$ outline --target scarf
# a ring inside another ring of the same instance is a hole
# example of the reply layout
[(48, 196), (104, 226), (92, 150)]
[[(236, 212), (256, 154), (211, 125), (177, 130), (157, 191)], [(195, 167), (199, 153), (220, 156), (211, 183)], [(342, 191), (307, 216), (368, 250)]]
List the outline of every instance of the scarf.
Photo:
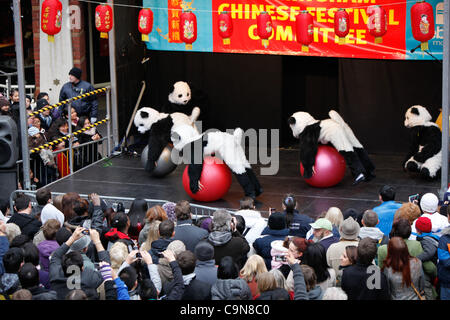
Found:
[(86, 134), (92, 136), (96, 134), (96, 129), (97, 128), (93, 127), (90, 129), (83, 132)]
[(113, 228), (105, 234), (106, 239), (107, 238), (116, 239), (127, 239), (131, 240), (129, 236), (128, 235), (121, 232), (116, 229), (118, 228)]
[(210, 233), (208, 238), (214, 246), (217, 246), (225, 244), (230, 241), (232, 237), (231, 232), (227, 231), (214, 231)]

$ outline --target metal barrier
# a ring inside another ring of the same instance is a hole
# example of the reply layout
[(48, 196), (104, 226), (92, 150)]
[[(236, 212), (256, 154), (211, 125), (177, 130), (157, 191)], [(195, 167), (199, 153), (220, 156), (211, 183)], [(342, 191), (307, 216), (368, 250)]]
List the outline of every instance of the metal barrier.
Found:
[[(194, 220), (204, 216), (212, 216), (214, 212), (220, 209), (225, 210), (230, 213), (233, 213), (237, 210), (226, 209), (228, 208), (213, 207), (205, 206), (191, 203), (191, 212)], [(116, 211), (118, 203), (122, 203), (127, 213), (131, 205), (135, 198), (118, 197), (106, 196), (100, 196), (101, 200), (105, 201), (108, 207), (112, 207)], [(10, 209), (12, 214), (13, 210), (14, 200), (18, 194), (26, 194), (32, 198), (32, 206), (37, 205), (36, 198), (36, 191), (32, 190), (16, 190), (11, 193), (10, 198)], [(161, 206), (165, 203), (170, 202), (170, 201), (158, 199), (145, 199), (150, 207), (152, 206), (159, 205)], [(54, 197), (59, 195), (63, 195), (66, 193), (55, 192), (51, 192), (53, 198)], [(88, 195), (84, 194), (79, 194), (81, 198), (88, 199)]]
[[(8, 73), (1, 70), (0, 71), (0, 77), (6, 77), (6, 79), (5, 84), (0, 83), (0, 88), (4, 90), (7, 98), (9, 98), (10, 92), (11, 94), (12, 89), (18, 89), (18, 85), (12, 85), (12, 83), (11, 79), (13, 76), (17, 76), (17, 72), (12, 72)], [(27, 95), (34, 96), (35, 87), (34, 83), (33, 85), (25, 85), (25, 90)]]
[[(44, 161), (40, 155), (40, 152), (33, 152), (30, 159), (30, 170), (34, 176), (31, 179), (31, 190), (35, 190), (50, 184), (64, 177), (72, 175), (69, 171), (69, 148), (64, 148), (64, 149), (52, 151), (53, 159), (47, 159)], [(106, 143), (108, 139), (106, 136), (96, 141), (89, 142), (73, 147), (72, 156), (73, 154), (74, 172), (76, 172), (92, 164), (94, 164), (104, 160), (110, 155), (110, 146)], [(23, 169), (23, 160), (16, 161), (16, 172), (21, 182), (20, 175)], [(47, 162), (49, 160), (53, 160), (54, 164)]]
[[(36, 116), (46, 111), (66, 105), (70, 114), (71, 102), (79, 100), (94, 95), (105, 92), (107, 94), (106, 105), (106, 118), (98, 121), (78, 131), (72, 132), (72, 124), (70, 115), (67, 120), (69, 130), (67, 135), (58, 139), (49, 142), (30, 150), (30, 161), (25, 163), (21, 160), (16, 162), (17, 175), (22, 188), (24, 185), (24, 181), (26, 182), (31, 171), (34, 176), (30, 181), (29, 188), (33, 190), (40, 186), (46, 185), (53, 182), (59, 178), (72, 175), (75, 172), (86, 166), (104, 159), (111, 156), (112, 150), (113, 138), (111, 134), (111, 109), (109, 96), (110, 92), (110, 87), (104, 87), (45, 107), (29, 114), (28, 117)], [(97, 141), (93, 141), (77, 146), (73, 146), (73, 138), (82, 133), (101, 124), (107, 124), (107, 136)], [(69, 143), (68, 148), (53, 152), (54, 158), (58, 160), (57, 172), (54, 167), (47, 166), (37, 154), (43, 149), (49, 148), (67, 140)], [(103, 146), (99, 157), (98, 153), (100, 143)], [(37, 179), (39, 182), (33, 181)], [(32, 182), (36, 182), (34, 186)]]

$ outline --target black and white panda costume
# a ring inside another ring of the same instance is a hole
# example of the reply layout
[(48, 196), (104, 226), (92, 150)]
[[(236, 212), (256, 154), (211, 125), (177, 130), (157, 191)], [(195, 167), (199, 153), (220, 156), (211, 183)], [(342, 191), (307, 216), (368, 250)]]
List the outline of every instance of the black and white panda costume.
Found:
[(304, 178), (309, 179), (313, 174), (313, 169), (318, 148), (318, 143), (325, 144), (331, 143), (339, 152), (344, 158), (354, 177), (354, 185), (362, 181), (367, 181), (375, 177), (374, 173), (375, 167), (361, 143), (358, 140), (349, 126), (336, 111), (332, 110), (329, 113), (330, 118), (323, 120), (316, 120), (308, 112), (295, 112), (288, 120), (293, 136), (299, 139), (300, 147), (300, 161), (304, 168)]
[(217, 131), (199, 134), (192, 126), (182, 125), (173, 128), (171, 139), (176, 150), (190, 153), (190, 163), (188, 169), (188, 173), (190, 181), (190, 190), (194, 193), (199, 192), (199, 181), (202, 173), (204, 156), (212, 155), (220, 157), (224, 162), (232, 171), (245, 192), (245, 196), (255, 198), (263, 192), (262, 188), (247, 159), (241, 143), (243, 132), (240, 128), (235, 129), (233, 134)]
[(442, 146), (442, 136), (441, 131), (438, 125), (430, 120), (433, 119), (427, 109), (420, 105), (416, 105), (411, 107), (406, 111), (405, 116), (404, 126), (409, 129), (411, 138), (409, 151), (403, 162), (403, 166), (404, 170), (412, 172), (420, 172), (420, 175), (425, 178), (435, 178), (442, 164), (442, 154), (441, 150)]
[(170, 89), (167, 102), (161, 107), (161, 112), (170, 114), (177, 112), (183, 113), (187, 115), (191, 115), (195, 107), (202, 109), (202, 117), (204, 118), (205, 114), (205, 110), (207, 103), (207, 99), (205, 94), (200, 90), (195, 89), (190, 87), (189, 83), (182, 81), (176, 81)]
[(171, 130), (176, 127), (182, 125), (190, 126), (194, 131), (198, 133), (197, 129), (194, 124), (200, 113), (200, 108), (194, 108), (190, 116), (183, 113), (178, 113), (178, 112), (170, 114), (165, 113), (161, 113), (152, 108), (144, 107), (137, 111), (134, 119), (134, 123), (138, 130), (142, 135), (149, 130), (148, 151), (148, 155), (145, 170), (151, 172), (155, 169), (155, 163), (159, 158), (164, 149), (171, 141)]

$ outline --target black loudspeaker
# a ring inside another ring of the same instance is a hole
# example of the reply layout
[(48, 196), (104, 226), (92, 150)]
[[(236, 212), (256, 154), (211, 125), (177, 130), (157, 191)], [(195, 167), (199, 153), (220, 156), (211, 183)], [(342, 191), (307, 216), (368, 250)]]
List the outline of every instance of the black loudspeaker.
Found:
[(11, 117), (7, 116), (0, 116), (0, 169), (11, 168), (15, 167), (16, 162), (19, 156), (18, 133), (17, 126), (15, 122)]
[(1, 169), (0, 170), (0, 199), (4, 201), (9, 201), (10, 196), (13, 191), (17, 190), (18, 186), (18, 180), (17, 173), (16, 169), (5, 170)]

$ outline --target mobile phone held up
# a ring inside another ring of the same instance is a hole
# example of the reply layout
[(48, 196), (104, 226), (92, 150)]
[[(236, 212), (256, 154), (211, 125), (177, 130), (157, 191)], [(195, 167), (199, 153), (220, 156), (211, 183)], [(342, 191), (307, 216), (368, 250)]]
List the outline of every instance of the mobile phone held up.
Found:
[(269, 212), (270, 216), (271, 214), (276, 212), (276, 208), (269, 208)]
[(419, 199), (419, 194), (413, 194), (415, 195), (410, 195), (409, 198), (409, 202), (412, 203), (413, 203)]

